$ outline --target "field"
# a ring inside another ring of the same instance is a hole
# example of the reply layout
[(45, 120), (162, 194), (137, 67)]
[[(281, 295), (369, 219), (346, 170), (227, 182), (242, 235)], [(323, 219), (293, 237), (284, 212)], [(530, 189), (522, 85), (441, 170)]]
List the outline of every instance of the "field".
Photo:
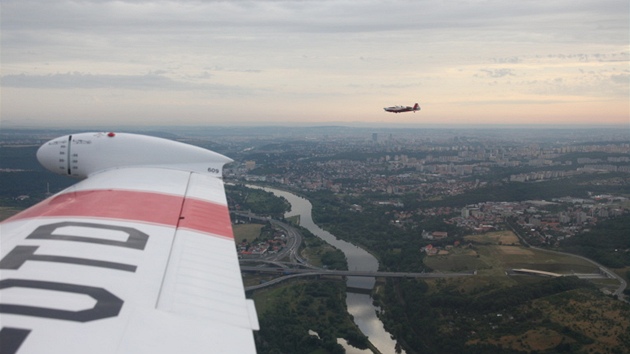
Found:
[[(446, 305), (436, 311), (443, 314), (437, 326), (441, 334), (450, 335), (465, 328), (466, 345), (476, 348), (470, 352), (492, 352), (490, 351), (478, 351), (484, 344), (503, 348), (502, 352), (579, 353), (630, 353), (630, 308), (627, 304), (602, 294), (600, 290), (591, 288), (579, 288), (536, 298), (513, 304), (500, 309), (487, 310), (477, 309), (468, 313), (464, 310), (453, 311), (450, 307), (458, 305), (457, 301), (447, 302), (436, 301), (434, 306)], [(491, 296), (496, 292), (498, 298), (502, 294), (501, 287), (521, 286), (524, 291), (530, 286), (547, 281), (539, 277), (476, 276), (460, 278), (424, 280), (429, 286), (429, 299), (437, 299), (469, 294), (472, 305), (478, 299)]]
[(233, 226), (233, 230), (236, 243), (240, 243), (246, 240), (250, 242), (257, 238), (260, 234), (260, 231), (264, 225), (260, 224), (238, 224)]
[(591, 263), (580, 258), (569, 255), (549, 252), (517, 246), (498, 246), (483, 246), (479, 247), (479, 252), (483, 259), (497, 267), (505, 269), (523, 268), (564, 274), (581, 273), (594, 273), (598, 272), (598, 268)]
[(505, 276), (505, 270), (516, 268), (523, 268), (564, 274), (581, 273), (598, 273), (598, 268), (589, 262), (573, 256), (538, 250), (521, 246), (516, 236), (510, 231), (501, 231), (479, 235), (465, 236), (466, 241), (475, 242), (468, 246), (451, 248), (449, 255), (430, 256), (424, 259), (425, 264), (436, 271), (453, 272), (472, 270), (477, 270), (479, 275), (498, 276)]
[(286, 222), (292, 225), (300, 225), (300, 216), (298, 215), (294, 216), (293, 216), (286, 218), (285, 219)]
[(424, 263), (431, 268), (437, 271), (452, 272), (459, 272), (464, 271), (485, 269), (491, 266), (483, 260), (475, 249), (469, 248), (452, 248), (447, 255), (441, 255), (429, 256), (424, 259)]
[[(508, 351), (556, 353), (561, 352), (596, 353), (613, 353), (630, 352), (630, 306), (615, 299), (602, 295), (600, 290), (583, 288), (543, 297), (498, 312), (483, 314), (484, 322), (473, 320), (475, 331), (466, 344), (491, 345), (498, 346)], [(455, 293), (482, 296), (493, 289), (506, 288), (518, 285), (525, 286), (541, 282), (544, 278), (529, 276), (508, 276), (506, 269), (524, 268), (564, 274), (581, 273), (598, 273), (598, 268), (589, 262), (574, 256), (523, 247), (511, 232), (498, 232), (481, 235), (466, 236), (469, 245), (451, 248), (448, 255), (426, 256), (424, 263), (436, 271), (451, 272), (477, 269), (477, 276), (459, 278), (426, 280), (430, 294)], [(614, 289), (619, 285), (615, 279), (593, 279), (593, 283), (600, 289)]]
[(264, 282), (272, 280), (277, 276), (272, 274), (268, 274), (260, 273), (262, 274), (252, 273), (242, 273), (242, 277), (244, 286), (246, 287), (258, 285)]
[(20, 210), (14, 208), (8, 207), (0, 207), (0, 221), (4, 220), (18, 213)]
[(323, 265), (321, 257), (328, 252), (332, 252), (336, 250), (334, 247), (326, 243), (321, 243), (314, 247), (309, 247), (311, 246), (305, 248), (301, 251), (300, 255), (308, 261), (308, 263), (317, 267), (322, 267)]
[(498, 231), (477, 235), (473, 235), (465, 236), (464, 239), (473, 243), (486, 244), (509, 245), (519, 245), (520, 243), (519, 239), (513, 232), (509, 231)]
[(568, 255), (556, 254), (519, 246), (486, 245), (467, 248), (460, 247), (451, 249), (449, 254), (426, 257), (423, 262), (431, 268), (437, 271), (452, 272), (471, 270), (477, 270), (479, 275), (504, 276), (507, 269), (522, 268), (566, 274), (579, 273), (596, 273), (599, 269), (588, 261)]
[[(478, 340), (471, 340), (467, 344), (482, 343), (487, 343), (500, 346), (509, 350), (549, 352), (612, 353), (626, 352), (630, 347), (628, 342), (630, 327), (630, 307), (616, 300), (597, 294), (595, 290), (579, 289), (534, 300), (531, 305), (521, 307), (518, 311), (520, 316), (524, 317), (535, 316), (543, 316), (542, 320), (530, 322), (530, 326), (524, 327), (518, 334), (496, 335), (482, 341)], [(512, 320), (504, 319), (500, 321), (505, 325)]]

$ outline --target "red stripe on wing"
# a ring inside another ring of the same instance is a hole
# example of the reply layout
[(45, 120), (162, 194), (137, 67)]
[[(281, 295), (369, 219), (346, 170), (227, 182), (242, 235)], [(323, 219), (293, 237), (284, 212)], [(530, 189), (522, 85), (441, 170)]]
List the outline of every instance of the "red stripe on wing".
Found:
[(182, 211), (182, 216), (179, 223), (179, 227), (186, 228), (203, 232), (219, 235), (233, 239), (233, 233), (229, 213), (227, 206), (213, 203), (197, 199), (186, 198)]
[(165, 194), (134, 191), (110, 190), (91, 190), (66, 193), (47, 199), (28, 209), (6, 220), (6, 222), (29, 218), (46, 217), (91, 217), (117, 219), (160, 224), (173, 227), (181, 227), (201, 232), (214, 234), (233, 239), (231, 224), (227, 206), (200, 200)]

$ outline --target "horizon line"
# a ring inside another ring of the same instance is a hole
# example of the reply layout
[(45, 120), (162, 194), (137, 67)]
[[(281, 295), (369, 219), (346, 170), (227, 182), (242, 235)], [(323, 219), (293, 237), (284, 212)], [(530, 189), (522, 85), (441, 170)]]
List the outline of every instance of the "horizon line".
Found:
[(312, 128), (335, 127), (360, 128), (413, 128), (420, 129), (424, 128), (435, 129), (485, 129), (489, 128), (500, 129), (528, 128), (537, 129), (591, 129), (596, 128), (601, 129), (626, 128), (630, 128), (630, 121), (626, 123), (530, 123), (471, 123), (467, 124), (447, 123), (436, 124), (406, 123), (378, 123), (356, 122), (307, 122), (303, 123), (287, 122), (279, 122), (263, 124), (245, 123), (192, 124), (122, 124), (115, 124), (107, 125), (103, 124), (85, 125), (50, 125), (44, 126), (22, 125), (8, 125), (4, 124), (1, 130), (36, 130), (83, 129), (96, 129), (105, 131), (115, 129), (147, 129), (180, 128), (180, 129), (201, 127), (238, 128), (258, 128), (262, 127), (269, 128), (275, 127), (284, 128)]

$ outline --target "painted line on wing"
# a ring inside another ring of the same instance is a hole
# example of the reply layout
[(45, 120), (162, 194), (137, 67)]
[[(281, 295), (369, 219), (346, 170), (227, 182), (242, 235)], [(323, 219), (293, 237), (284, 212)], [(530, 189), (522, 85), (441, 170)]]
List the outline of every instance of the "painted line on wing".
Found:
[(69, 192), (49, 198), (26, 210), (4, 221), (8, 222), (23, 219), (43, 217), (90, 217), (116, 219), (151, 223), (183, 228), (233, 239), (231, 223), (227, 206), (198, 199), (157, 193), (123, 190), (90, 190), (84, 191)]
[(222, 236), (233, 239), (233, 232), (229, 212), (226, 206), (192, 198), (186, 198), (182, 210), (182, 215), (179, 221), (179, 227)]

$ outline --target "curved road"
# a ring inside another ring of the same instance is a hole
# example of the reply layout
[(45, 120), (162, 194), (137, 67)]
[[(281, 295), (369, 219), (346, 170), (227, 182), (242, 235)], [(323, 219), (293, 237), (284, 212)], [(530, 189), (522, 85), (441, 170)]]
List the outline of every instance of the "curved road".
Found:
[[(233, 213), (242, 217), (253, 218), (272, 223), (274, 226), (284, 229), (287, 235), (287, 244), (283, 250), (273, 255), (258, 258), (241, 258), (240, 263), (259, 262), (275, 265), (276, 268), (263, 267), (257, 266), (248, 266), (241, 264), (241, 271), (280, 274), (285, 275), (261, 284), (244, 288), (247, 291), (252, 291), (276, 284), (286, 280), (298, 277), (319, 276), (323, 275), (340, 276), (377, 277), (427, 278), (458, 277), (475, 275), (476, 271), (456, 273), (431, 273), (389, 272), (351, 271), (329, 270), (319, 268), (310, 264), (299, 255), (299, 249), (302, 242), (302, 236), (298, 229), (288, 224), (269, 218), (260, 217), (253, 214), (237, 213)], [(292, 263), (280, 262), (280, 260), (288, 255)], [(290, 264), (295, 264), (308, 269), (289, 268)]]
[[(255, 215), (255, 214), (231, 211), (230, 213), (244, 218), (255, 219), (265, 222), (269, 222), (273, 225), (283, 229), (287, 235), (287, 245), (280, 251), (273, 255), (265, 256), (264, 259), (268, 261), (280, 260), (288, 255), (291, 261), (306, 265), (313, 268), (299, 255), (298, 251), (302, 242), (302, 236), (298, 229), (290, 225), (268, 217), (263, 217)], [(245, 258), (242, 260), (256, 260), (261, 258)]]
[(549, 253), (575, 257), (589, 262), (593, 264), (599, 268), (603, 273), (607, 274), (609, 278), (613, 278), (617, 280), (620, 284), (616, 291), (612, 294), (622, 301), (626, 301), (623, 292), (627, 288), (627, 283), (622, 277), (618, 275), (614, 272), (595, 261), (586, 257), (575, 254), (551, 250), (546, 249), (532, 246), (515, 229), (512, 224), (508, 222), (508, 224), (514, 233), (519, 239), (523, 244), (532, 249), (540, 251)]

